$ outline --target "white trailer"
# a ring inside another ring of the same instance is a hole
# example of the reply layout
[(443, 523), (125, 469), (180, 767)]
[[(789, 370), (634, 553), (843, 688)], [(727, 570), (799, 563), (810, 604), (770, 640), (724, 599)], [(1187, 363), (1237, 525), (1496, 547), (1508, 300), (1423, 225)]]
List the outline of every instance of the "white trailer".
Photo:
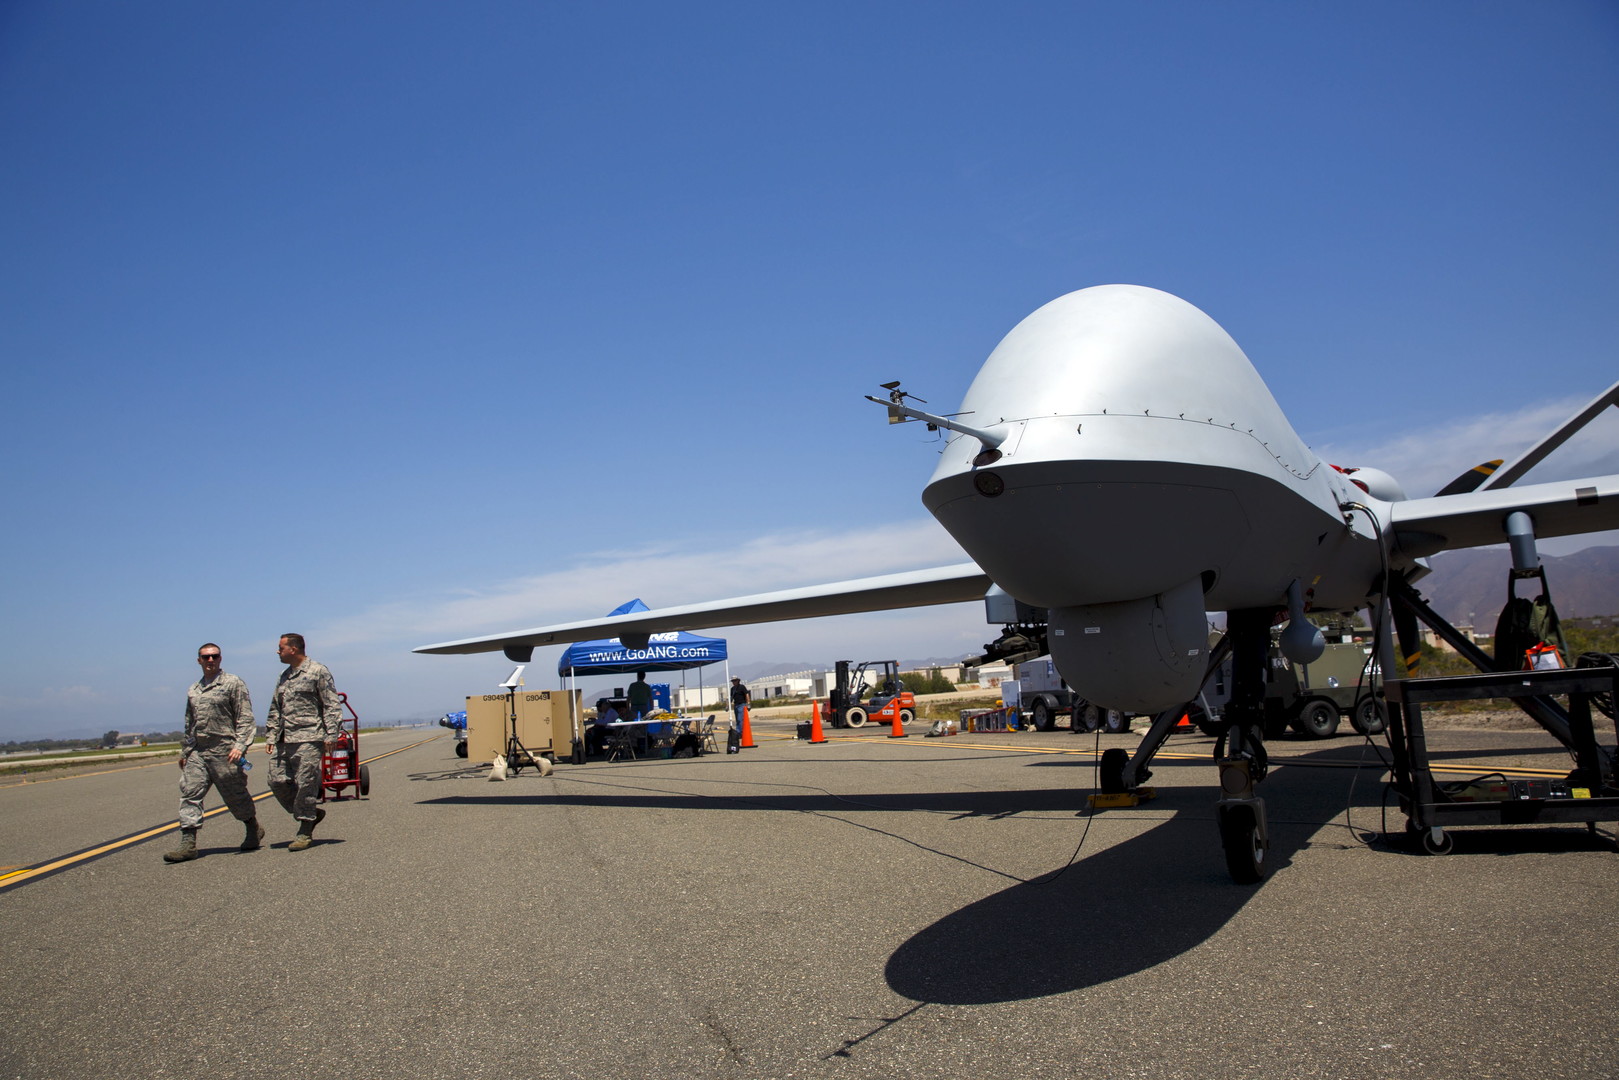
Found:
[(1100, 726), (1110, 733), (1122, 733), (1129, 730), (1129, 716), (1117, 710), (1103, 710), (1076, 696), (1057, 671), (1050, 655), (1015, 664), (1016, 702), (1007, 700), (1006, 704), (1017, 709), (1037, 730), (1048, 731), (1056, 728), (1058, 717), (1066, 714), (1070, 729), (1076, 732), (1093, 732)]

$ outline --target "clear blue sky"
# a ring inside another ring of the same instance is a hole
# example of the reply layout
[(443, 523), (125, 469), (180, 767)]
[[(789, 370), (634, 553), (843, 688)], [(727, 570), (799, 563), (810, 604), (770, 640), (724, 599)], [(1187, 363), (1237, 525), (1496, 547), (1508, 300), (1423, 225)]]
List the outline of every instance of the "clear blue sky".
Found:
[[(505, 676), (504, 659), (412, 656), (413, 644), (600, 614), (636, 595), (655, 606), (958, 560), (918, 501), (936, 450), (916, 428), (890, 429), (860, 396), (893, 377), (948, 411), (1000, 337), (1028, 312), (1068, 290), (1111, 281), (1155, 285), (1197, 303), (1243, 345), (1306, 441), (1340, 464), (1379, 464), (1424, 495), (1473, 462), (1519, 449), (1619, 374), (1619, 7), (1607, 2), (899, 4), (9, 3), (0, 5), (0, 352), (5, 373), (0, 738), (176, 727), (197, 644), (217, 640), (263, 710), (276, 673), (275, 635), (301, 630), (367, 719), (435, 717)], [(960, 654), (992, 635), (965, 607), (730, 632), (738, 660)], [(1558, 463), (1568, 475), (1619, 471), (1619, 436), (1611, 422)], [(531, 686), (553, 685), (554, 651), (538, 653)]]

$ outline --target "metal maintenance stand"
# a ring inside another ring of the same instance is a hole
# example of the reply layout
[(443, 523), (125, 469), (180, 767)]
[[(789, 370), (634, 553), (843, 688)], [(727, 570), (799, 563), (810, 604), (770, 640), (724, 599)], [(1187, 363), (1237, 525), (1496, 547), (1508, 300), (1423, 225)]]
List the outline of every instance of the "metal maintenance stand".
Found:
[[(1619, 788), (1613, 756), (1597, 743), (1590, 706), (1594, 696), (1619, 694), (1619, 666), (1497, 672), (1429, 679), (1388, 679), (1383, 686), (1388, 708), (1388, 737), (1393, 759), (1393, 787), (1408, 818), (1407, 832), (1420, 835), (1424, 849), (1433, 854), (1448, 854), (1454, 842), (1444, 831), (1447, 826), (1585, 822), (1593, 832), (1597, 821), (1619, 821)], [(1565, 780), (1517, 781), (1500, 785), (1502, 798), (1452, 797), (1433, 781), (1421, 710), (1424, 702), (1508, 698), (1567, 747), (1576, 765)], [(1391, 591), (1394, 620), (1405, 655), (1415, 655), (1418, 617), (1480, 669), (1490, 667), (1490, 658), (1429, 607), (1409, 584), (1397, 578)], [(1393, 670), (1391, 647), (1381, 659), (1384, 671)], [(1566, 711), (1554, 698), (1564, 695), (1569, 699)]]

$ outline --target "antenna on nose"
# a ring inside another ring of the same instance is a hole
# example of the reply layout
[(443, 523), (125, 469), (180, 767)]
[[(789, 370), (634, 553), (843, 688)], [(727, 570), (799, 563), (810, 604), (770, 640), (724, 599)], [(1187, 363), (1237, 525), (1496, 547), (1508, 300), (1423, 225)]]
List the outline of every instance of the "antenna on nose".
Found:
[(888, 392), (887, 401), (870, 395), (865, 395), (866, 400), (888, 407), (889, 424), (902, 423), (912, 419), (926, 422), (930, 432), (943, 428), (976, 438), (983, 444), (985, 451), (997, 450), (1009, 435), (1008, 430), (1003, 426), (986, 429), (974, 428), (949, 418), (929, 413), (904, 404), (907, 398), (926, 404), (925, 400), (902, 390), (900, 381), (878, 384)]

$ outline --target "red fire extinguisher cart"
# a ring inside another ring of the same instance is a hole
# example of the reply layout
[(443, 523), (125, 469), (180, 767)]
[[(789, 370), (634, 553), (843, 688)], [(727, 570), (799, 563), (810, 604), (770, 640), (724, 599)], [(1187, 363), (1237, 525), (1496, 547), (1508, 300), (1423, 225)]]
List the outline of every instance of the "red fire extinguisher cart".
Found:
[[(336, 742), (327, 744), (322, 755), (322, 785), (321, 800), (366, 797), (369, 792), (369, 768), (359, 761), (358, 747), (359, 719), (349, 702), (346, 694), (340, 692), (339, 696), (347, 715), (340, 720), (340, 733)], [(355, 789), (351, 795), (344, 795), (343, 791), (351, 786)]]

